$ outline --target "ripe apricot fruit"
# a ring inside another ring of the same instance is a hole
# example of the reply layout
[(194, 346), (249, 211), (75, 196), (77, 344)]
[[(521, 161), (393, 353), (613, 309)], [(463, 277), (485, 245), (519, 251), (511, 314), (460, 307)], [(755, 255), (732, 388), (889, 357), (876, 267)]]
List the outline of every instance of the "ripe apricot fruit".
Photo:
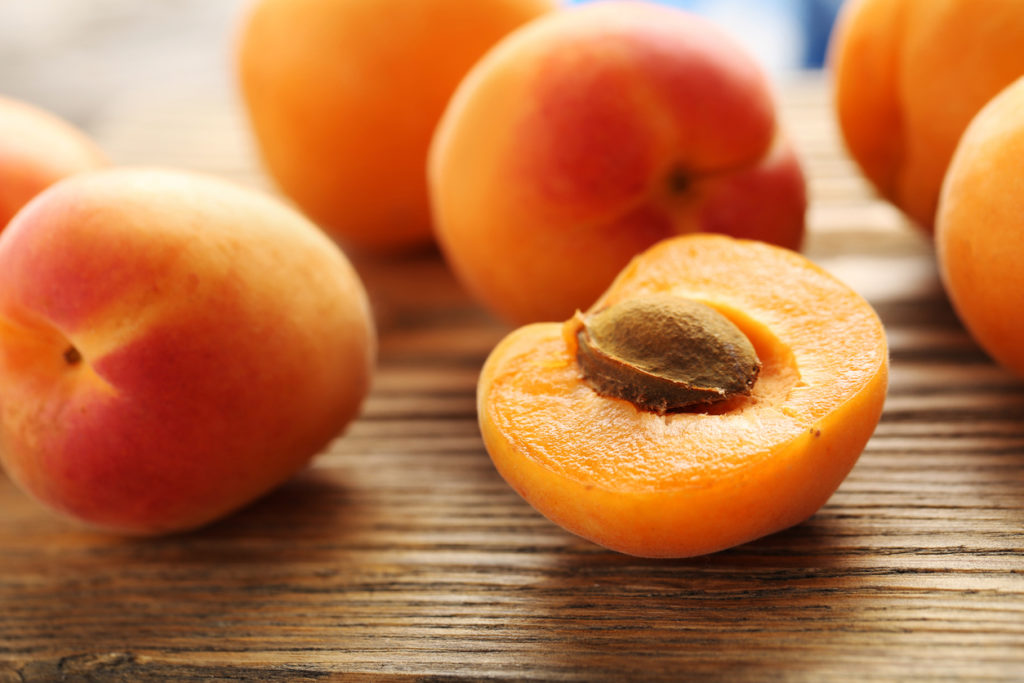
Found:
[(265, 165), (284, 193), (334, 237), (350, 245), (379, 250), (393, 250), (432, 242), (425, 174), (426, 154), (434, 127), (458, 82), (480, 55), (506, 32), (556, 7), (556, 0), (255, 0), (241, 30), (237, 61), (240, 82), (255, 137)]
[(15, 483), (49, 507), (94, 525), (137, 535), (185, 530), (205, 524), (255, 499), (299, 470), (353, 419), (368, 388), (375, 347), (372, 319), (361, 281), (334, 242), (301, 215), (269, 197), (211, 177), (165, 170), (124, 168), (81, 173), (52, 185), (18, 213), (0, 239), (0, 460)]
[(1024, 77), (1014, 82), (985, 106), (971, 122), (958, 145), (946, 177), (939, 206), (936, 233), (937, 257), (944, 285), (955, 309), (973, 338), (998, 362), (1024, 379), (1024, 278), (1024, 167), (1024, 81)]
[(644, 2), (605, 2), (580, 5), (541, 17), (504, 38), (470, 71), (453, 97), (434, 136), (428, 170), (437, 234), (446, 258), (466, 288), (495, 313), (513, 323), (564, 319), (593, 302), (631, 258), (660, 239), (683, 233), (706, 231), (760, 239), (796, 249), (802, 240), (806, 202), (804, 177), (793, 151), (780, 132), (768, 82), (753, 60), (710, 22), (676, 8)]
[[(872, 308), (862, 297), (796, 252), (759, 242), (706, 233), (666, 239), (635, 258), (587, 313), (563, 323), (534, 323), (511, 332), (490, 354), (481, 373), (478, 390), (479, 423), (488, 452), (504, 479), (542, 514), (568, 530), (611, 549), (638, 556), (681, 557), (711, 553), (784, 529), (809, 517), (825, 503), (856, 462), (880, 418), (887, 387), (888, 361), (884, 329)], [(606, 329), (601, 336), (617, 338), (603, 350), (617, 359), (610, 387), (600, 381), (601, 370), (586, 367), (583, 329), (601, 316), (623, 306), (641, 311), (611, 315), (624, 329)], [(694, 384), (722, 394), (713, 402), (701, 397), (677, 406), (637, 401), (635, 395), (685, 396)], [(678, 348), (689, 340), (708, 349), (706, 363)], [(667, 302), (675, 298), (715, 310), (710, 317)], [(677, 388), (662, 385), (667, 375), (681, 380)]]
[(18, 210), (37, 194), (58, 180), (78, 172), (103, 166), (107, 163), (104, 153), (89, 137), (69, 123), (47, 111), (15, 99), (0, 97), (0, 230), (1, 232)]
[(844, 5), (831, 42), (829, 59), (833, 75), (837, 118), (849, 152), (879, 193), (925, 230), (932, 232), (941, 183), (959, 138), (977, 110), (1024, 71), (1024, 3), (1017, 0), (851, 0)]

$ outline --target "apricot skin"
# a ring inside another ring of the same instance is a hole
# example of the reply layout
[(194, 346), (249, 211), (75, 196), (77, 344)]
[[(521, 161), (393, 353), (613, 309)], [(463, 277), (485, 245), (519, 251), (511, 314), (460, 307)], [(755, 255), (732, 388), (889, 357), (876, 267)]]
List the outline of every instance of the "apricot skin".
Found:
[(721, 310), (752, 340), (763, 367), (750, 395), (723, 409), (663, 415), (639, 410), (629, 402), (598, 395), (584, 380), (559, 323), (533, 323), (511, 332), (489, 355), (481, 374), (478, 390), (479, 421), (486, 448), (502, 477), (539, 512), (569, 531), (612, 550), (646, 557), (686, 557), (716, 552), (784, 529), (810, 517), (825, 503), (853, 467), (879, 421), (887, 388), (888, 360), (883, 327), (869, 305), (843, 285), (795, 253), (764, 244), (705, 234), (667, 239), (637, 257), (593, 308), (661, 291), (700, 300)]
[(710, 23), (683, 11), (650, 3), (604, 2), (578, 6), (542, 17), (501, 40), (468, 74), (451, 100), (433, 140), (428, 170), (437, 234), (445, 256), (464, 285), (491, 310), (511, 323), (564, 319), (590, 305), (634, 254), (669, 236), (700, 230), (766, 240), (794, 249), (800, 246), (804, 230), (805, 182), (797, 158), (777, 126), (774, 104), (766, 79), (751, 58)]
[(104, 153), (88, 136), (70, 124), (51, 113), (17, 100), (0, 97), (0, 232), (15, 214), (37, 194), (57, 181), (78, 172), (100, 167), (107, 163)]
[(1024, 266), (1024, 172), (1020, 166), (1024, 155), (1024, 81), (1023, 77), (1014, 82), (984, 107), (972, 121), (959, 143), (944, 183), (939, 207), (936, 234), (937, 257), (944, 286), (959, 316), (972, 336), (991, 357), (1020, 377), (1024, 379)]
[(999, 91), (1024, 72), (1024, 3), (1012, 0), (850, 0), (842, 10), (831, 43), (829, 60), (834, 82), (836, 113), (848, 150), (877, 191), (926, 231), (932, 232), (942, 180), (960, 136), (976, 112)]
[(556, 7), (557, 0), (256, 0), (246, 18), (238, 44), (238, 74), (252, 128), (265, 165), (281, 189), (319, 225), (345, 244), (380, 251), (393, 251), (433, 242), (424, 168), (431, 135), (450, 95), (472, 63), (506, 32)]
[(123, 169), (84, 173), (57, 183), (24, 207), (0, 238), (0, 429), (0, 459), (13, 480), (30, 495), (57, 511), (90, 524), (130, 534), (157, 534), (199, 527), (250, 502), (299, 470), (354, 418), (368, 387), (375, 343), (365, 292), (345, 256), (319, 229), (277, 201), (214, 178), (163, 170)]

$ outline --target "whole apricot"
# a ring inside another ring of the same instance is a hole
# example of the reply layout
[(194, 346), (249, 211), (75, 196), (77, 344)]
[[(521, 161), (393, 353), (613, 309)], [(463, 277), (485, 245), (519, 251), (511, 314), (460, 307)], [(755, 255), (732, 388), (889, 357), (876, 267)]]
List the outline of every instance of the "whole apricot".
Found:
[(843, 6), (831, 43), (829, 59), (833, 76), (837, 117), (848, 151), (878, 192), (927, 232), (932, 232), (941, 183), (959, 138), (977, 110), (1024, 71), (1024, 4), (1018, 0), (851, 0)]
[(603, 2), (576, 6), (539, 18), (503, 39), (468, 74), (453, 97), (436, 132), (429, 161), (429, 176), (437, 234), (446, 258), (467, 289), (496, 314), (513, 323), (563, 319), (590, 305), (631, 257), (665, 237), (705, 230), (765, 240), (796, 249), (802, 241), (806, 201), (804, 177), (794, 152), (781, 133), (768, 81), (751, 57), (708, 21), (676, 8), (644, 2)]
[(945, 179), (939, 205), (936, 232), (937, 257), (944, 286), (956, 311), (973, 338), (997, 361), (1024, 379), (1024, 225), (1024, 85), (1024, 84), (1024, 77), (1014, 82), (987, 104), (972, 121), (959, 142)]
[(153, 534), (197, 528), (246, 504), (298, 471), (354, 418), (367, 391), (376, 342), (364, 289), (348, 260), (328, 237), (299, 214), (271, 198), (212, 177), (163, 170), (125, 169), (84, 172), (52, 185), (18, 213), (0, 239), (0, 460), (14, 482), (54, 510), (95, 525), (127, 533)]
[(249, 118), (266, 168), (285, 194), (334, 237), (350, 245), (379, 250), (393, 250), (432, 242), (425, 174), (426, 154), (435, 125), (459, 80), (488, 47), (510, 30), (554, 8), (558, 0), (256, 0), (246, 18), (238, 46), (238, 72)]
[[(481, 373), (477, 394), (479, 422), (486, 447), (499, 473), (534, 508), (569, 531), (610, 549), (639, 556), (682, 557), (714, 552), (787, 528), (810, 517), (828, 500), (856, 462), (878, 423), (885, 399), (888, 373), (887, 343), (882, 325), (868, 301), (796, 252), (759, 242), (709, 234), (695, 234), (666, 239), (635, 258), (591, 308), (563, 323), (535, 323), (513, 330), (490, 354)], [(595, 365), (587, 360), (592, 342), (614, 361)]]
[(60, 179), (82, 171), (106, 165), (106, 157), (102, 151), (86, 134), (56, 115), (22, 101), (0, 96), (0, 230), (1, 232), (16, 212), (41, 191)]

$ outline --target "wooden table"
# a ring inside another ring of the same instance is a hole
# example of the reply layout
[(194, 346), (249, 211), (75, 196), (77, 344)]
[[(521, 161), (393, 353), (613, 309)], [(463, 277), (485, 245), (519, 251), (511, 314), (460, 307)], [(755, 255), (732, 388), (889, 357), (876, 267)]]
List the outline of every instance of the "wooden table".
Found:
[[(902, 680), (910, 679), (1024, 680), (1024, 384), (992, 365), (962, 330), (939, 287), (930, 242), (874, 197), (841, 151), (821, 76), (788, 80), (781, 88), (782, 108), (811, 178), (808, 255), (866, 294), (887, 324), (892, 354), (892, 386), (881, 424), (852, 474), (820, 513), (798, 527), (717, 555), (676, 561), (638, 559), (606, 551), (548, 524), (501, 481), (482, 447), (474, 411), (475, 381), (484, 356), (508, 330), (467, 299), (435, 253), (390, 260), (357, 259), (373, 297), (381, 335), (379, 371), (363, 415), (309, 470), (250, 508), (198, 533), (162, 539), (129, 540), (96, 533), (56, 519), (17, 492), (0, 474), (0, 683), (42, 680), (311, 680), (338, 674), (377, 679), (515, 678), (520, 679)], [(161, 163), (211, 171), (266, 188), (233, 94), (216, 78), (142, 87), (82, 110), (55, 89), (39, 91), (66, 105), (120, 163)]]

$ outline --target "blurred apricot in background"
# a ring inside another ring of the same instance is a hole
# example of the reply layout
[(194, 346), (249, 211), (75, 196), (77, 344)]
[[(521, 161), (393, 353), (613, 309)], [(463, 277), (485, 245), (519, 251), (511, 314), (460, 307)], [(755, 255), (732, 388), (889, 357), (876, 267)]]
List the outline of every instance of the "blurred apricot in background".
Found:
[(238, 47), (238, 71), (253, 130), (265, 165), (284, 193), (342, 243), (377, 250), (392, 250), (432, 242), (425, 174), (427, 149), (436, 123), (457, 83), (478, 57), (507, 32), (557, 6), (554, 0), (261, 0), (254, 5), (243, 26)]
[(853, 0), (843, 6), (832, 41), (831, 56), (838, 119), (850, 154), (879, 193), (925, 230), (932, 231), (941, 184), (955, 146), (972, 117), (988, 100), (1024, 72), (1024, 2), (1014, 0)]

